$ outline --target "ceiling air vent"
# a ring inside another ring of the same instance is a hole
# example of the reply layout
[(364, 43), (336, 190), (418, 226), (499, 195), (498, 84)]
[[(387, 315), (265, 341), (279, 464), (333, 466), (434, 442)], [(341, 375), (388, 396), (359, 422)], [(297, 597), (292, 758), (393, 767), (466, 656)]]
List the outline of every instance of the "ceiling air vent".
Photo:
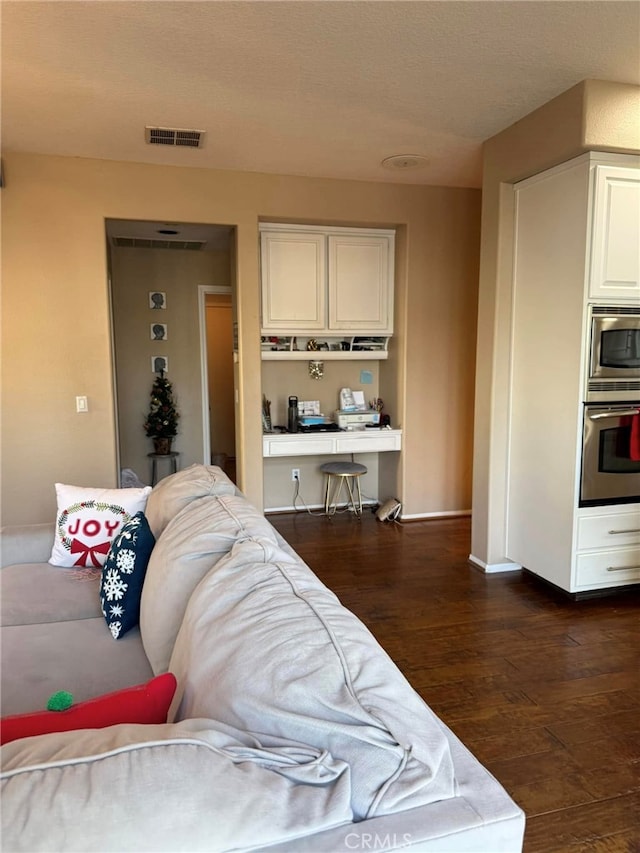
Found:
[(172, 249), (198, 251), (203, 249), (206, 245), (206, 241), (191, 240), (168, 240), (118, 236), (113, 236), (113, 244), (118, 247), (125, 248), (168, 249)]
[(163, 145), (199, 148), (203, 147), (204, 141), (205, 131), (197, 130), (164, 128), (147, 126), (145, 129), (145, 139), (148, 144), (157, 145)]

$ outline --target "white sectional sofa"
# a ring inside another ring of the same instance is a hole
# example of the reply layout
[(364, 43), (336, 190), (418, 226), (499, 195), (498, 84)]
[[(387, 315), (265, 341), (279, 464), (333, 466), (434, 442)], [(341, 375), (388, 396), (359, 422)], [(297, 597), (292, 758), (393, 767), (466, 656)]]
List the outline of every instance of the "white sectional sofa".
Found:
[(54, 691), (68, 689), (76, 702), (145, 681), (168, 670), (176, 675), (178, 688), (165, 725), (126, 724), (21, 738), (1, 747), (3, 851), (223, 851), (240, 850), (309, 851), (392, 850), (514, 853), (523, 847), (524, 815), (495, 780), (419, 697), (363, 624), (348, 611), (218, 468), (196, 465), (161, 481), (150, 494), (145, 513), (156, 539), (141, 593), (140, 627), (114, 641), (101, 614), (97, 580), (80, 580), (76, 571), (49, 566), (53, 524), (2, 531), (2, 714), (18, 714), (41, 709)]

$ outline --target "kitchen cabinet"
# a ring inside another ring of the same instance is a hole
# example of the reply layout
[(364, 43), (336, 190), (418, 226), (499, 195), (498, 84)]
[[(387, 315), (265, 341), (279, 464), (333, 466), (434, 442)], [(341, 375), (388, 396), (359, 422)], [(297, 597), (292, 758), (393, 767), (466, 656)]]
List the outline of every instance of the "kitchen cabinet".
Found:
[[(506, 557), (568, 592), (577, 595), (638, 582), (638, 549), (634, 539), (625, 542), (620, 535), (598, 534), (596, 518), (621, 515), (640, 518), (640, 504), (579, 508), (583, 418), (589, 338), (589, 306), (596, 300), (604, 304), (631, 304), (633, 261), (640, 253), (640, 229), (629, 234), (627, 216), (633, 206), (627, 189), (640, 179), (640, 157), (589, 153), (514, 185), (514, 249), (511, 299), (510, 396), (508, 416), (508, 501)], [(625, 195), (618, 195), (618, 184)]]
[(625, 168), (617, 166), (597, 165), (594, 170), (593, 181), (593, 208), (590, 283), (589, 295), (593, 300), (606, 301), (610, 306), (622, 301), (640, 298), (640, 254), (637, 237), (640, 233), (640, 171), (636, 168)]
[(640, 512), (623, 506), (589, 508), (578, 511), (578, 518), (576, 551), (575, 590), (614, 587), (634, 583), (640, 583)]
[(327, 289), (326, 280), (326, 236), (320, 233), (307, 231), (295, 232), (278, 230), (274, 231), (261, 230), (261, 256), (262, 330), (264, 334), (279, 332), (309, 332), (324, 331), (327, 325), (326, 316)]
[(323, 337), (341, 335), (391, 335), (393, 330), (394, 266), (395, 231), (390, 230), (351, 228), (331, 228), (263, 223), (260, 228), (262, 315), (261, 328), (263, 336), (286, 335), (297, 332)]

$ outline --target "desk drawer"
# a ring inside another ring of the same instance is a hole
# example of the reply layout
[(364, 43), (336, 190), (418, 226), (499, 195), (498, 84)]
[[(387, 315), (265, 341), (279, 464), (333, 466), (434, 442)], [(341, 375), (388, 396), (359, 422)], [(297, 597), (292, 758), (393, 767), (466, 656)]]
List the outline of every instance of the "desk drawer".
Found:
[(336, 453), (367, 453), (400, 450), (400, 436), (396, 435), (388, 435), (380, 434), (380, 435), (361, 437), (336, 437)]
[(263, 455), (272, 456), (295, 456), (306, 455), (329, 454), (333, 453), (333, 439), (320, 437), (316, 438), (305, 437), (304, 442), (298, 439), (265, 441)]

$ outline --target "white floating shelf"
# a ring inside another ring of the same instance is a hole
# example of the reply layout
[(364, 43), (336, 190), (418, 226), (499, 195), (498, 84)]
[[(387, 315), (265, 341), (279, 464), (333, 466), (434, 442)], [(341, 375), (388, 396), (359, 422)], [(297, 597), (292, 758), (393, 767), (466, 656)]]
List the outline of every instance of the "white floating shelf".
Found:
[[(280, 360), (289, 361), (293, 360), (310, 361), (353, 360), (384, 360), (388, 358), (388, 348), (390, 336), (324, 336), (317, 336), (322, 342), (329, 343), (331, 349), (307, 349), (307, 342), (314, 339), (309, 334), (293, 336), (279, 336), (280, 347), (284, 341), (288, 348), (275, 350), (269, 349), (262, 349), (261, 354), (262, 360)], [(379, 348), (369, 349), (354, 349), (354, 345), (370, 343), (375, 341), (380, 344)], [(336, 341), (341, 348), (335, 348)], [(341, 349), (346, 344), (348, 349)]]
[(275, 351), (263, 350), (261, 354), (262, 360), (275, 360), (290, 361), (294, 360), (307, 361), (354, 360), (384, 360), (388, 358), (388, 350), (358, 351), (337, 351), (333, 350), (327, 351)]

